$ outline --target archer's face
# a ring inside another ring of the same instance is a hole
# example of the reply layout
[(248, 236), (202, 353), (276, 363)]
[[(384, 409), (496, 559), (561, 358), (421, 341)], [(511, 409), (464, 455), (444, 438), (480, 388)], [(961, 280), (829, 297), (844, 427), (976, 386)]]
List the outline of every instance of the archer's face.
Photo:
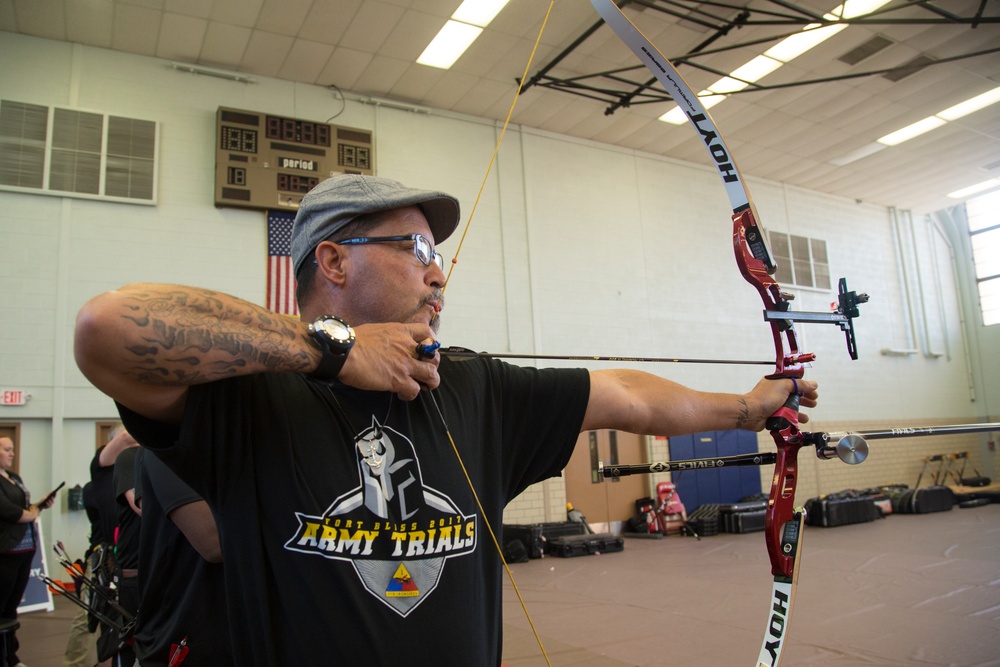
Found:
[[(439, 312), (443, 306), (442, 288), (446, 279), (442, 270), (434, 261), (425, 266), (414, 253), (414, 241), (406, 241), (341, 246), (347, 253), (347, 280), (345, 287), (357, 318), (350, 323), (380, 322), (427, 323), (436, 331), (439, 323)], [(421, 234), (433, 243), (434, 239), (425, 217), (419, 207), (413, 206), (391, 212), (381, 224), (367, 232), (366, 236), (389, 236)]]

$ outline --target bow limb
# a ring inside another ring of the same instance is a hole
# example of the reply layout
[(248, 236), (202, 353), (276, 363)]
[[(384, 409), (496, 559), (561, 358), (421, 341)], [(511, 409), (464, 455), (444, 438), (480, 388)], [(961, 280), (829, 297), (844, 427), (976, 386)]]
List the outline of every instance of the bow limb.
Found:
[[(775, 268), (765, 237), (757, 223), (757, 214), (745, 182), (722, 136), (696, 95), (672, 65), (639, 31), (612, 0), (591, 0), (592, 4), (608, 25), (650, 71), (684, 111), (702, 139), (720, 174), (733, 210), (733, 242), (736, 259), (742, 274), (757, 290), (765, 305), (765, 312), (783, 313), (789, 310), (788, 299), (771, 276)], [(798, 397), (793, 393), (782, 408), (768, 419), (767, 426), (778, 450), (766, 515), (765, 534), (774, 582), (770, 615), (757, 664), (774, 667), (779, 663), (795, 586), (800, 537), (804, 513), (793, 508), (797, 473), (797, 455), (804, 441), (798, 427)], [(793, 322), (780, 316), (770, 321), (775, 350), (775, 371), (768, 378), (802, 378), (804, 363), (812, 360), (813, 356), (799, 354)]]

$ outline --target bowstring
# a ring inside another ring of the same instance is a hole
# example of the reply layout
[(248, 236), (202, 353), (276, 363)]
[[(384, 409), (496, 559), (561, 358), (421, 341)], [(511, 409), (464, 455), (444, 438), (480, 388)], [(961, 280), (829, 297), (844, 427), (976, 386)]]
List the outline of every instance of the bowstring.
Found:
[[(553, 8), (556, 0), (551, 0), (522, 75), (518, 82), (517, 88), (472, 207), (458, 244), (441, 291), (443, 294), (449, 284), (474, 216), (491, 172), (522, 89)], [(480, 500), (448, 425), (432, 391), (427, 391), (440, 418), (446, 434), (464, 476), (498, 555), (547, 666), (552, 667), (549, 658), (512, 573), (492, 526)]]
[(442, 294), (450, 283), (451, 276), (457, 264), (458, 258), (484, 190), (487, 183), (516, 105), (529, 72), (539, 44), (545, 30), (546, 25), (556, 0), (551, 0), (522, 75), (519, 80), (517, 88), (483, 178), (464, 228), (447, 274), (445, 284), (442, 288)]

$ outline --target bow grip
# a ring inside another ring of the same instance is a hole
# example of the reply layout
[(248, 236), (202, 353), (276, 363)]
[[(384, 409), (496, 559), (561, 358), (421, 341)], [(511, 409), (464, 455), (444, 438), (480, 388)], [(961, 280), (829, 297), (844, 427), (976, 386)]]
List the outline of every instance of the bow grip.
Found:
[(782, 407), (780, 408), (766, 420), (766, 427), (770, 432), (781, 431), (792, 428), (797, 434), (799, 402), (799, 395), (792, 392), (786, 400)]

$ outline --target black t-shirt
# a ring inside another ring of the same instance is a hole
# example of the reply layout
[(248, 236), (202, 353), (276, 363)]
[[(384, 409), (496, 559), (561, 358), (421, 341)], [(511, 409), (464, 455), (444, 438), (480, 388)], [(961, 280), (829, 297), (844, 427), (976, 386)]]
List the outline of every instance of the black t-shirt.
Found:
[(115, 499), (114, 474), (114, 465), (101, 467), (100, 462), (100, 454), (106, 445), (98, 449), (91, 463), (90, 470), (94, 501), (99, 519), (96, 525), (92, 523), (92, 533), (91, 540), (113, 545), (115, 538), (115, 529), (118, 524), (118, 506)]
[(94, 492), (94, 486), (91, 481), (87, 481), (83, 486), (81, 492), (82, 500), (86, 514), (91, 525), (89, 545), (93, 547), (100, 543), (101, 523), (100, 516)]
[(208, 501), (217, 515), (223, 547), (233, 647), (239, 665), (365, 665), (424, 664), (469, 666), (500, 665), (502, 568), (442, 424), (446, 422), (491, 524), (499, 533), (504, 505), (531, 484), (559, 473), (570, 458), (589, 399), (589, 379), (586, 369), (526, 369), (487, 359), (454, 362), (446, 358), (440, 363), (441, 386), (432, 393), (444, 420), (427, 392), (407, 403), (388, 393), (329, 387), (297, 374), (262, 374), (191, 387), (181, 428), (171, 430), (119, 407), (127, 428)]
[(118, 521), (115, 545), (115, 553), (118, 565), (123, 569), (137, 569), (139, 562), (139, 544), (140, 518), (130, 506), (125, 495), (127, 491), (135, 487), (134, 469), (137, 452), (137, 447), (130, 447), (123, 450), (118, 456), (115, 461), (113, 477)]
[(182, 506), (202, 500), (151, 452), (142, 447), (136, 462), (142, 492), (139, 573), (140, 606), (136, 634), (136, 653), (143, 667), (167, 667), (173, 648), (186, 637), (188, 652), (183, 665), (193, 667), (229, 667), (233, 664), (229, 639), (227, 607), (222, 564), (208, 563), (188, 541), (183, 533), (168, 516)]
[(18, 522), (23, 515), (23, 510), (28, 508), (30, 503), (30, 495), (19, 476), (13, 472), (7, 471), (11, 481), (0, 477), (0, 553), (19, 547), (23, 549), (26, 545), (21, 543), (25, 536), (31, 524), (22, 524)]

